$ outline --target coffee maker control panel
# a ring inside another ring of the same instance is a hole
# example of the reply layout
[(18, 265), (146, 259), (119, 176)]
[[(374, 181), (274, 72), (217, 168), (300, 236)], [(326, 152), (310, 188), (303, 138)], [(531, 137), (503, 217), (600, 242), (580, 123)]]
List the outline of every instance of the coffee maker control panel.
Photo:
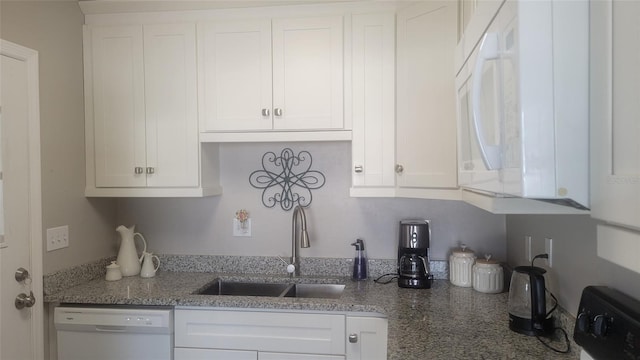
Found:
[(635, 360), (640, 359), (640, 302), (616, 290), (603, 286), (588, 286), (583, 291), (574, 330), (574, 340), (579, 345), (595, 359), (606, 359)]

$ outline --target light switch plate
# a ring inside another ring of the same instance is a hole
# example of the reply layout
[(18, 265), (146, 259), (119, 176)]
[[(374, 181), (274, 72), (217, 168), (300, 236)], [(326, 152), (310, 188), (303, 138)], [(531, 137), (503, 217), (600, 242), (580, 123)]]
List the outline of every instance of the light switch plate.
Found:
[(243, 227), (241, 223), (238, 219), (233, 219), (233, 236), (236, 237), (250, 237), (251, 235), (251, 220), (250, 218), (246, 220), (244, 225)]
[(48, 228), (46, 233), (47, 235), (47, 251), (51, 251), (59, 249), (69, 247), (69, 230), (68, 225), (52, 228)]

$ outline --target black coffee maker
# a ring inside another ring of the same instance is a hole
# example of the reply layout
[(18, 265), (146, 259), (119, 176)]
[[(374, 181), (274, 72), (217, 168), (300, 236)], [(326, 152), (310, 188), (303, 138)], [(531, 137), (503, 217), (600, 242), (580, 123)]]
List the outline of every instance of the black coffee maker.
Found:
[(428, 252), (430, 240), (430, 224), (429, 220), (401, 220), (399, 228), (398, 263), (398, 286), (406, 288), (430, 288), (433, 277), (430, 273)]

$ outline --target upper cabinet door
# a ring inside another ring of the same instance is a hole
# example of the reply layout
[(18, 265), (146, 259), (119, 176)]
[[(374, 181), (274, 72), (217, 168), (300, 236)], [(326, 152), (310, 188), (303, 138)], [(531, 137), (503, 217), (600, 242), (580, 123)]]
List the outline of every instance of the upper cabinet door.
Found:
[(382, 14), (360, 14), (352, 16), (352, 62), (353, 136), (352, 143), (353, 187), (395, 187), (394, 161), (395, 157), (395, 16), (392, 12)]
[(457, 188), (456, 129), (456, 121), (454, 56), (457, 32), (456, 21), (456, 1), (430, 1), (401, 9), (397, 15), (397, 103), (396, 136), (397, 185), (401, 187), (414, 188)]
[(198, 134), (196, 62), (196, 33), (195, 24), (170, 24), (144, 26), (145, 84), (147, 161), (146, 163), (147, 186), (156, 187), (198, 186), (199, 143)]
[(637, 40), (640, 35), (640, 29), (637, 25), (640, 17), (640, 3), (627, 1), (592, 1), (591, 5), (590, 38), (591, 43), (590, 66), (590, 82), (591, 198), (591, 216), (606, 222), (597, 224), (597, 252), (598, 256), (636, 272), (640, 273), (640, 264), (637, 260), (637, 255), (640, 251), (640, 141), (640, 130), (638, 116), (640, 105), (636, 97), (640, 90), (640, 61), (637, 55), (640, 51), (640, 45)]
[(274, 129), (339, 129), (344, 127), (343, 109), (343, 16), (284, 19), (273, 20), (273, 99)]
[(200, 106), (202, 131), (249, 130), (272, 129), (272, 102), (271, 41), (271, 23), (269, 19), (256, 19), (258, 20), (206, 23), (198, 24), (200, 95)]
[(637, 55), (640, 53), (640, 44), (637, 40), (640, 36), (640, 29), (637, 25), (640, 18), (640, 3), (627, 1), (597, 1), (591, 3), (591, 147), (591, 166), (592, 216), (611, 223), (640, 230), (640, 141), (640, 129), (638, 117), (640, 106), (636, 96), (640, 93), (640, 61)]
[(88, 114), (93, 116), (94, 127), (95, 179), (96, 187), (135, 187), (146, 186), (145, 174), (136, 174), (136, 168), (146, 167), (145, 140), (144, 76), (143, 43), (143, 33), (142, 26), (119, 26), (117, 27), (96, 27), (91, 29), (91, 56), (93, 61), (89, 70), (93, 84), (93, 112)]

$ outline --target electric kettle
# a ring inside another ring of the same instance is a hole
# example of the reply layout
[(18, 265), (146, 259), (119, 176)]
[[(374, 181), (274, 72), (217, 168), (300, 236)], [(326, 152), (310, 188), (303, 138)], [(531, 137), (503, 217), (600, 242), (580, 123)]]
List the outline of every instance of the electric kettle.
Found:
[(556, 306), (547, 296), (544, 274), (546, 270), (533, 266), (519, 266), (514, 269), (512, 276), (510, 285), (508, 305), (509, 319), (509, 328), (514, 331), (527, 335), (534, 335), (538, 336), (547, 335), (553, 332), (553, 319), (551, 315)]

